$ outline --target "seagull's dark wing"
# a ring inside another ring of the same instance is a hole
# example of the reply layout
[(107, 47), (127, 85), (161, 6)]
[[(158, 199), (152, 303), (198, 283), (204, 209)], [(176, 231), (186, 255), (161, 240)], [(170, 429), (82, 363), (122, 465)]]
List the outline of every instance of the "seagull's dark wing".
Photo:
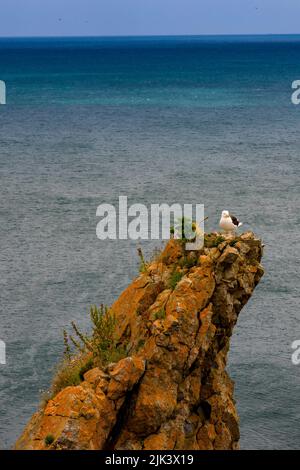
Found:
[(239, 220), (234, 216), (230, 214), (231, 219), (233, 224), (238, 227), (239, 224)]

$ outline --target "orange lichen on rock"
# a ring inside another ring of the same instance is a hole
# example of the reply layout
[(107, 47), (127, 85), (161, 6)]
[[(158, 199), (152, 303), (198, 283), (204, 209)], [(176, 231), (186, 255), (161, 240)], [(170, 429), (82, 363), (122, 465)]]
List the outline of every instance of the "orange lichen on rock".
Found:
[[(233, 396), (233, 383), (226, 371), (226, 360), (233, 328), (241, 310), (251, 296), (263, 273), (260, 263), (262, 255), (262, 243), (251, 233), (247, 233), (233, 240), (227, 239), (215, 247), (211, 236), (209, 246), (198, 252), (185, 252), (183, 243), (178, 240), (170, 240), (165, 249), (121, 295), (111, 308), (116, 318), (116, 333), (118, 344), (125, 347), (129, 356), (102, 369), (96, 367), (86, 372), (80, 385), (67, 387), (50, 400), (45, 407), (33, 416), (16, 444), (15, 449), (67, 449), (164, 450), (175, 449), (201, 450), (238, 449), (239, 431), (238, 417)], [(177, 284), (170, 286), (170, 278), (179, 272)], [(52, 442), (46, 439), (49, 435), (53, 436)]]

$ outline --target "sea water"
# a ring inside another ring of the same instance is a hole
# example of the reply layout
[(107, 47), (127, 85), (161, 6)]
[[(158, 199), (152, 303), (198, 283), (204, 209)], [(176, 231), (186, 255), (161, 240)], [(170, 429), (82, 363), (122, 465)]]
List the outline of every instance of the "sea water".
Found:
[(74, 321), (83, 329), (89, 329), (89, 305), (103, 303), (110, 304), (138, 273), (137, 245), (149, 256), (158, 242), (102, 241), (96, 237), (96, 209), (100, 203), (117, 204), (119, 195), (127, 195), (129, 203), (195, 203), (205, 204), (206, 230), (217, 230), (221, 211), (228, 208), (243, 221), (245, 230), (253, 230), (265, 243), (264, 265), (267, 272), (246, 307), (242, 310), (232, 338), (228, 369), (235, 382), (235, 396), (240, 417), (241, 445), (243, 449), (290, 449), (300, 447), (300, 366), (293, 365), (291, 343), (300, 338), (299, 285), (299, 242), (300, 220), (299, 204), (300, 108), (291, 103), (292, 82), (300, 78), (300, 36), (272, 36), (194, 37), (0, 39), (0, 79), (6, 82), (6, 105), (0, 105), (0, 338), (6, 345), (6, 364), (0, 364), (0, 448), (10, 448), (39, 404), (41, 392), (49, 387), (54, 367), (63, 351), (62, 331)]

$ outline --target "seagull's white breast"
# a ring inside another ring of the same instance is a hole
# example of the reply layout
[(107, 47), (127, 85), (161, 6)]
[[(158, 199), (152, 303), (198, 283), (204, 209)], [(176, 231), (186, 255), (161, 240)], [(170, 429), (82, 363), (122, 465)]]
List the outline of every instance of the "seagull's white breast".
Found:
[(231, 231), (237, 228), (232, 222), (230, 217), (221, 217), (219, 225), (221, 226), (219, 227), (226, 231)]

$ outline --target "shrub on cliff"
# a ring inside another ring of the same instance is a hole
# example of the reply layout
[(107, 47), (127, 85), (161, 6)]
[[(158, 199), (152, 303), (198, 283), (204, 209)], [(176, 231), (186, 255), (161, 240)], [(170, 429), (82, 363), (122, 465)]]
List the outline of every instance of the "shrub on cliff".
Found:
[(83, 379), (84, 373), (91, 369), (94, 365), (93, 359), (90, 355), (84, 354), (86, 355), (78, 355), (73, 357), (67, 358), (65, 357), (63, 361), (57, 366), (55, 375), (52, 382), (50, 391), (43, 395), (43, 402), (46, 403), (53, 397), (66, 387), (79, 385)]
[(75, 347), (76, 350), (84, 354), (90, 352), (93, 358), (94, 364), (104, 367), (110, 362), (115, 362), (123, 358), (126, 354), (125, 348), (117, 344), (115, 334), (116, 319), (113, 313), (107, 306), (101, 305), (99, 308), (95, 305), (90, 308), (90, 316), (92, 324), (92, 332), (91, 336), (82, 333), (74, 322), (71, 323), (77, 339), (64, 333), (65, 345), (65, 356), (70, 358), (71, 350), (69, 340)]
[(70, 335), (64, 330), (64, 359), (57, 368), (52, 384), (50, 392), (43, 398), (47, 401), (68, 386), (74, 386), (79, 385), (82, 380), (85, 373), (92, 368), (97, 366), (104, 367), (109, 363), (118, 361), (126, 356), (126, 348), (116, 343), (115, 332), (116, 320), (114, 314), (107, 306), (101, 305), (100, 307), (92, 306), (90, 310), (90, 316), (92, 324), (92, 335), (83, 334), (74, 322), (71, 323), (75, 334), (74, 336)]

